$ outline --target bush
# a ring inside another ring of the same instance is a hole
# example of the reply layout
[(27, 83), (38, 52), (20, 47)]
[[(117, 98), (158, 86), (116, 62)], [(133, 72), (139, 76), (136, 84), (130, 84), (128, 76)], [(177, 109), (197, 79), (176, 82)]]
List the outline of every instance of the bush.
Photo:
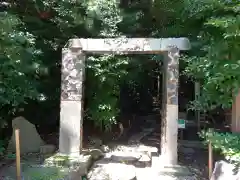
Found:
[(211, 129), (210, 129), (206, 131), (202, 131), (199, 135), (203, 138), (205, 143), (207, 143), (211, 142), (214, 150), (220, 150), (226, 159), (227, 160), (231, 163), (236, 165), (240, 165), (240, 136), (239, 134), (229, 133), (223, 133), (217, 132)]

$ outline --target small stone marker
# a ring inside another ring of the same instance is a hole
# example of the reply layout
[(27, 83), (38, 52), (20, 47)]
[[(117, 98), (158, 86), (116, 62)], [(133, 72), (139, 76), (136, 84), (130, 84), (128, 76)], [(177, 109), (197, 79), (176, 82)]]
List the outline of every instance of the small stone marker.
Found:
[(14, 134), (15, 129), (19, 129), (20, 148), (21, 155), (22, 154), (31, 153), (40, 151), (40, 147), (45, 144), (43, 140), (41, 138), (36, 129), (35, 125), (34, 125), (28, 121), (23, 117), (19, 116), (21, 117), (16, 117), (16, 118), (12, 120), (12, 124), (13, 132), (11, 139), (8, 146), (8, 151), (11, 152), (16, 152), (15, 137), (15, 132)]

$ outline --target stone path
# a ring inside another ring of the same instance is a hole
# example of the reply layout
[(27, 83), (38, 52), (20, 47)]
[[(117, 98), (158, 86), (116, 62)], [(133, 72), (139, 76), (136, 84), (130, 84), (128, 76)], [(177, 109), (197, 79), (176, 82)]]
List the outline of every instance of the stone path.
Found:
[(91, 180), (147, 180), (145, 179), (158, 180), (162, 179), (171, 180), (198, 180), (192, 175), (188, 169), (182, 166), (168, 167), (161, 167), (159, 160), (157, 166), (154, 166), (153, 160), (152, 158), (152, 154), (157, 152), (157, 148), (141, 145), (127, 145), (123, 146), (119, 146), (111, 152), (105, 154), (104, 158), (101, 159), (95, 162), (88, 174), (88, 179)]
[[(156, 125), (156, 119), (150, 118), (151, 119), (146, 119), (145, 123), (147, 123), (147, 128), (142, 128), (142, 131), (130, 137), (128, 141), (128, 145), (118, 146), (110, 152), (106, 153), (103, 159), (95, 162), (88, 174), (89, 180), (144, 180), (148, 179), (155, 180), (198, 180), (200, 179), (190, 172), (189, 169), (184, 166), (166, 167), (162, 167), (161, 162), (158, 155), (158, 149), (159, 145), (147, 146), (143, 144), (144, 138), (152, 136), (158, 125)], [(153, 139), (160, 139), (155, 137)]]
[[(206, 147), (199, 141), (195, 141), (179, 140), (178, 143), (178, 150), (179, 164), (183, 165), (189, 169), (196, 177), (196, 179), (200, 179), (203, 180), (207, 179), (208, 175), (207, 163), (208, 161), (208, 153)], [(146, 145), (159, 148), (160, 146), (160, 130), (159, 125), (155, 125), (156, 128), (155, 128), (153, 132), (142, 138), (140, 142)]]

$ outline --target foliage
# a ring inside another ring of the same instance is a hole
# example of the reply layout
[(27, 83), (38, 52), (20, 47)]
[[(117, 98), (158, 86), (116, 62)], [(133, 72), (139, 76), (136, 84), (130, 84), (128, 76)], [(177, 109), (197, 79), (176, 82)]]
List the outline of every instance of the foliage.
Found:
[[(26, 0), (22, 3), (18, 2), (14, 3), (9, 3), (9, 6), (2, 12), (7, 15), (2, 17), (2, 22), (8, 22), (13, 28), (6, 30), (2, 28), (2, 30), (6, 35), (5, 42), (11, 38), (7, 36), (12, 30), (16, 37), (18, 28), (23, 40), (25, 37), (27, 43), (19, 45), (13, 42), (14, 48), (3, 47), (9, 51), (15, 48), (21, 48), (19, 51), (23, 51), (28, 50), (29, 45), (34, 53), (30, 52), (26, 58), (22, 56), (17, 58), (22, 60), (12, 68), (14, 72), (23, 71), (27, 75), (23, 77), (19, 76), (15, 77), (9, 72), (8, 67), (4, 69), (9, 77), (9, 81), (5, 78), (2, 80), (9, 85), (9, 95), (1, 95), (1, 98), (5, 98), (11, 106), (10, 111), (24, 103), (30, 103), (29, 99), (40, 101), (43, 106), (49, 109), (55, 109), (55, 113), (59, 114), (60, 73), (61, 49), (69, 38), (76, 37), (100, 37), (98, 38), (123, 36), (119, 29), (119, 25), (122, 21), (124, 15), (118, 5), (114, 0), (108, 1), (104, 0), (92, 1), (78, 1), (74, 2), (68, 1), (54, 1), (46, 0), (42, 1)], [(86, 87), (86, 115), (88, 119), (92, 119), (97, 126), (109, 129), (112, 123), (116, 123), (116, 117), (119, 112), (119, 108), (118, 103), (121, 83), (127, 79), (131, 81), (130, 77), (136, 78), (137, 72), (141, 72), (137, 68), (131, 73), (136, 75), (129, 76), (127, 70), (131, 59), (125, 56), (108, 55), (96, 56), (88, 56), (87, 64)], [(12, 15), (16, 20), (17, 24), (7, 21)], [(11, 90), (15, 92), (17, 88), (20, 95), (18, 98)], [(6, 103), (0, 100), (3, 106), (9, 108), (9, 106), (5, 106)], [(14, 58), (11, 63), (19, 62)], [(132, 19), (129, 23), (134, 23), (136, 19)], [(2, 23), (1, 27), (9, 27)], [(12, 51), (8, 54), (14, 54)]]
[[(119, 85), (118, 81), (120, 81), (122, 76), (126, 73), (121, 67), (123, 64), (128, 62), (122, 58), (116, 58), (112, 55), (107, 56), (102, 56), (97, 59), (93, 57), (88, 57), (88, 61), (87, 78), (96, 80), (94, 82), (90, 82), (86, 84), (86, 88), (90, 89), (94, 89), (94, 91), (86, 91), (87, 103), (87, 115), (95, 121), (96, 125), (100, 127), (109, 129), (111, 124), (116, 122), (115, 116), (119, 113), (119, 109), (117, 105), (119, 93)], [(98, 68), (102, 66), (102, 70)], [(115, 72), (118, 71), (118, 73)]]
[(216, 132), (211, 129), (210, 129), (206, 131), (202, 131), (200, 134), (200, 138), (201, 136), (204, 140), (206, 144), (207, 143), (211, 142), (212, 145), (214, 149), (219, 150), (220, 150), (227, 160), (232, 163), (238, 165), (240, 164), (240, 138), (239, 134), (223, 133)]
[[(128, 72), (124, 69), (124, 65), (128, 64), (128, 58), (121, 57), (117, 57), (113, 55), (103, 55), (98, 57), (94, 56), (88, 57), (87, 66), (87, 79), (90, 80), (94, 79), (94, 82), (90, 81), (85, 88), (95, 90), (93, 91), (87, 91), (86, 94), (88, 104), (87, 105), (87, 115), (90, 119), (94, 120), (95, 124), (102, 129), (109, 130), (111, 129), (111, 124), (116, 123), (116, 117), (119, 112), (119, 108), (117, 105), (120, 91), (119, 82), (123, 76)], [(109, 1), (100, 0), (96, 1), (90, 1), (87, 7), (87, 13), (96, 15), (102, 23), (102, 28), (98, 36), (103, 37), (115, 37), (120, 35), (117, 28), (117, 24), (121, 21), (120, 11), (117, 5), (114, 1)]]
[[(0, 95), (1, 111), (6, 110), (12, 112), (20, 106), (38, 101), (48, 116), (50, 108), (55, 117), (59, 113), (61, 49), (65, 44), (67, 40), (73, 37), (90, 38), (116, 37), (120, 36), (133, 37), (156, 37), (185, 36), (190, 38), (193, 47), (191, 52), (185, 58), (185, 72), (188, 76), (201, 82), (202, 94), (198, 101), (194, 103), (194, 108), (206, 110), (220, 105), (225, 107), (231, 104), (232, 94), (239, 86), (239, 33), (240, 13), (238, 1), (214, 0), (198, 1), (194, 0), (172, 1), (168, 0), (144, 1), (122, 1), (118, 2), (114, 0), (78, 0), (74, 1), (58, 0), (25, 0), (16, 2), (8, 1), (0, 4), (1, 15), (0, 20), (0, 50), (1, 86)], [(153, 76), (151, 65), (147, 65), (142, 61), (160, 59), (159, 55), (142, 57), (107, 55), (96, 56), (90, 55), (87, 62), (86, 89), (86, 116), (103, 129), (111, 128), (111, 124), (116, 122), (116, 118), (119, 113), (119, 96), (122, 85), (127, 84), (137, 92), (139, 84), (149, 83), (148, 77)], [(36, 123), (40, 123), (43, 118), (39, 118)], [(8, 112), (3, 114), (9, 116)]]
[(213, 0), (209, 0), (196, 3), (194, 0), (189, 0), (187, 4), (188, 20), (188, 24), (194, 22), (199, 24), (194, 30), (195, 34), (193, 38), (193, 49), (192, 54), (185, 59), (187, 64), (185, 73), (201, 83), (201, 89), (202, 93), (198, 101), (194, 103), (195, 108), (203, 110), (212, 109), (218, 106), (227, 107), (232, 104), (232, 96), (238, 91), (240, 80), (240, 63), (239, 59), (240, 37), (240, 5), (238, 1)]
[[(24, 176), (24, 178), (28, 179), (41, 180), (57, 180), (64, 179), (64, 173), (62, 172), (60, 172), (60, 170), (56, 168), (46, 167), (42, 167), (36, 170), (31, 172)], [(41, 169), (42, 168), (42, 171)]]
[(1, 85), (0, 94), (0, 109), (4, 108), (5, 106), (18, 107), (21, 103), (25, 103), (27, 99), (38, 99), (40, 95), (37, 89), (38, 87), (39, 72), (41, 68), (38, 57), (41, 51), (36, 49), (35, 46), (36, 37), (32, 34), (26, 31), (25, 30), (24, 24), (19, 17), (7, 11), (2, 11), (0, 17), (0, 53), (0, 81)]

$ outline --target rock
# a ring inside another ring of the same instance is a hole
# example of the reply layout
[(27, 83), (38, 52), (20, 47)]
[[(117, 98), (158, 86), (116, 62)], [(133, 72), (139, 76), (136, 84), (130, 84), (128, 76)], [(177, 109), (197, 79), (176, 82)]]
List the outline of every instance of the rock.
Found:
[(12, 120), (12, 123), (13, 133), (8, 146), (8, 151), (11, 152), (15, 152), (16, 147), (15, 144), (15, 129), (19, 129), (20, 133), (20, 148), (21, 154), (31, 153), (40, 151), (40, 147), (44, 145), (45, 144), (43, 140), (41, 138), (36, 129), (35, 125), (34, 125), (28, 121), (23, 117), (20, 116)]
[(137, 161), (142, 157), (141, 153), (131, 152), (123, 152), (119, 151), (117, 152), (113, 152), (111, 155), (110, 159), (115, 162), (122, 162), (129, 163), (133, 163)]
[(103, 144), (100, 148), (102, 152), (106, 153), (110, 151), (110, 148), (108, 146), (104, 145)]
[(136, 169), (134, 166), (130, 165), (114, 163), (107, 163), (102, 160), (100, 161), (95, 163), (94, 167), (92, 168), (88, 174), (88, 180), (135, 180), (136, 178)]
[(234, 175), (234, 165), (231, 164), (227, 162), (223, 161), (217, 161), (215, 164), (214, 170), (213, 172), (210, 180), (227, 180), (229, 179), (234, 180), (238, 180), (238, 179), (240, 176), (238, 175)]
[(104, 156), (104, 153), (99, 149), (94, 149), (90, 150), (89, 154), (90, 154), (93, 159), (93, 160), (97, 160)]

